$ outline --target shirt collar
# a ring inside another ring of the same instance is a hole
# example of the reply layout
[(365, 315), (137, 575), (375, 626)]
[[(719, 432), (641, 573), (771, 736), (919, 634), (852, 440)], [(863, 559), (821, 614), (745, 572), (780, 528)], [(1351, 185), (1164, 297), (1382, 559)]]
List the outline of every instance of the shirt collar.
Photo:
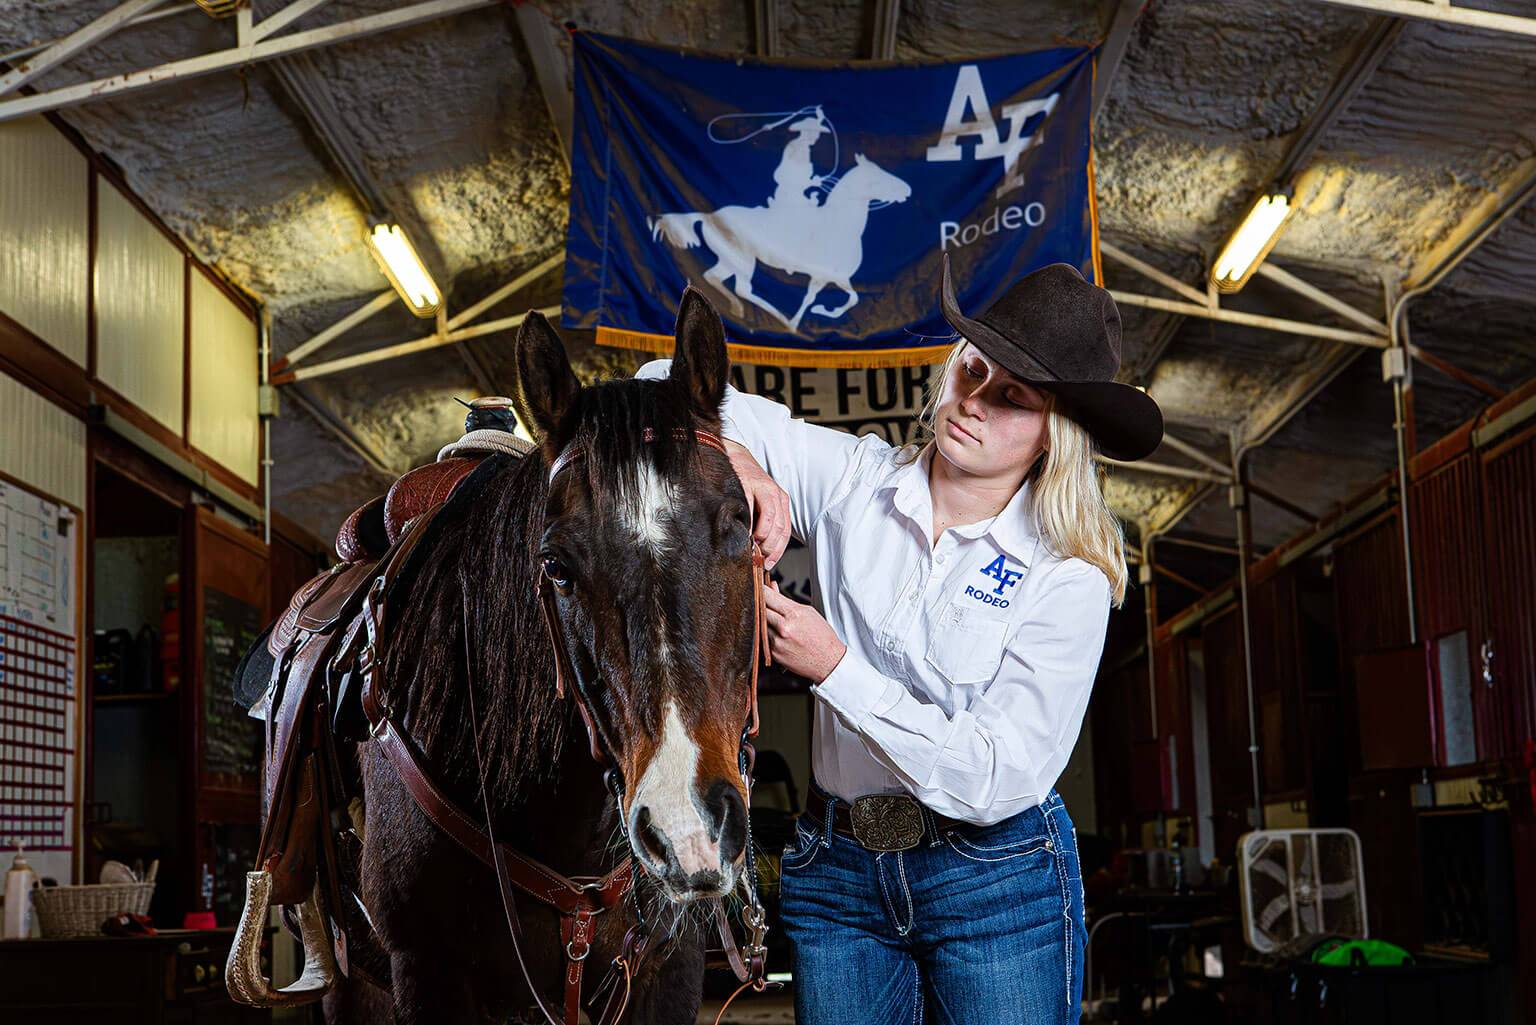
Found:
[[(986, 535), (999, 550), (1027, 566), (1031, 563), (1038, 541), (1031, 484), (1026, 481), (1015, 493), (1002, 511), (991, 519), (952, 528), (952, 532), (968, 540)], [(886, 480), (884, 487), (894, 489), (893, 502), (895, 509), (915, 522), (926, 537), (931, 534), (933, 516), (929, 477), (934, 450), (932, 445), (927, 445), (917, 459), (897, 468)]]

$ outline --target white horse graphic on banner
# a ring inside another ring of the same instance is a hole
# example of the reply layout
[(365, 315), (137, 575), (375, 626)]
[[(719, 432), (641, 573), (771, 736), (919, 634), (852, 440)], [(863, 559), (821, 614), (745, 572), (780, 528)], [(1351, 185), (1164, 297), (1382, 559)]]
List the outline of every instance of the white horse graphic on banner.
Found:
[[(793, 334), (808, 311), (830, 319), (840, 318), (859, 301), (849, 281), (863, 261), (863, 236), (870, 210), (909, 199), (911, 186), (858, 153), (854, 166), (837, 179), (821, 205), (802, 192), (803, 201), (774, 202), (765, 206), (726, 206), (711, 212), (666, 213), (648, 220), (653, 239), (691, 250), (702, 241), (718, 260), (703, 276), (705, 281), (723, 293), (737, 318), (743, 314), (742, 298), (766, 311)], [(804, 299), (792, 318), (753, 291), (752, 280), (758, 262), (790, 274), (804, 274), (810, 277)], [(846, 301), (835, 309), (813, 301), (829, 283), (846, 293)], [(830, 179), (812, 179), (805, 184), (814, 186)], [(725, 284), (734, 278), (734, 293)]]

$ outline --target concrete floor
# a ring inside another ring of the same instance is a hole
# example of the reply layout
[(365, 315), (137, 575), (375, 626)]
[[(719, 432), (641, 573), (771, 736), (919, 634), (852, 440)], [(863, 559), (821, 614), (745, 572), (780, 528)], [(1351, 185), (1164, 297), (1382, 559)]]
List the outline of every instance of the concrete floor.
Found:
[[(795, 1021), (792, 994), (787, 987), (760, 995), (746, 993), (734, 1000), (720, 1025), (791, 1025)], [(698, 1025), (714, 1025), (723, 1000), (705, 1000), (701, 1005), (697, 1019)]]

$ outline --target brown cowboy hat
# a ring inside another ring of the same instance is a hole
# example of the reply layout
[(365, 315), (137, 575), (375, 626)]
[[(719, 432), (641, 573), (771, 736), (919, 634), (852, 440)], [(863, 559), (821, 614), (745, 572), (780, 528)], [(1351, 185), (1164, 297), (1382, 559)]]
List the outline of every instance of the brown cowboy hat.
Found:
[(1024, 382), (1056, 395), (1063, 413), (1086, 429), (1104, 455), (1117, 460), (1138, 460), (1154, 452), (1163, 437), (1163, 416), (1155, 401), (1142, 390), (1114, 381), (1121, 359), (1121, 321), (1116, 304), (1108, 291), (1086, 281), (1076, 268), (1064, 263), (1052, 264), (1029, 273), (1010, 287), (992, 306), (974, 318), (965, 316), (958, 307), (951, 278), (949, 256), (944, 254), (940, 308), (951, 326), (990, 358)]

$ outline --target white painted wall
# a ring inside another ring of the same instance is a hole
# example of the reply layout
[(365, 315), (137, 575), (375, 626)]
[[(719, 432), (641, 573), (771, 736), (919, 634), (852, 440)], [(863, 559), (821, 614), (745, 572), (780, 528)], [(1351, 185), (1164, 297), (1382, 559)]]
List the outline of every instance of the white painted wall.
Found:
[(89, 166), (84, 156), (44, 118), (33, 117), (0, 124), (0, 310), (81, 367), (87, 363), (88, 208)]
[(4, 373), (0, 373), (0, 471), (31, 489), (83, 510), (86, 506), (86, 431), (84, 423), (29, 388)]
[(100, 380), (178, 435), (183, 432), (184, 312), (185, 267), (183, 254), (114, 187), (103, 181), (98, 189), (97, 294), (97, 367)]
[(258, 481), (259, 464), (258, 367), (258, 337), (255, 323), (200, 271), (191, 274), (191, 402), (188, 432), (191, 444), (253, 485)]

